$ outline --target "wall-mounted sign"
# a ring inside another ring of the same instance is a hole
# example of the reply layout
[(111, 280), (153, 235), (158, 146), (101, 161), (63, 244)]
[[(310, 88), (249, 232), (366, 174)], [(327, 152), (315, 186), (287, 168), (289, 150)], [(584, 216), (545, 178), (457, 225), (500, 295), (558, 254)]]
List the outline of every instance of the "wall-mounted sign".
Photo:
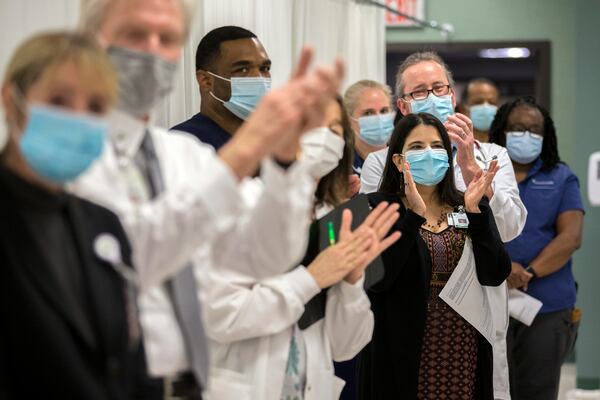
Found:
[[(385, 0), (386, 5), (395, 9), (402, 13), (416, 18), (420, 20), (425, 20), (425, 0)], [(410, 27), (421, 26), (418, 24), (411, 20), (401, 16), (399, 16), (387, 10), (385, 16), (387, 27)]]

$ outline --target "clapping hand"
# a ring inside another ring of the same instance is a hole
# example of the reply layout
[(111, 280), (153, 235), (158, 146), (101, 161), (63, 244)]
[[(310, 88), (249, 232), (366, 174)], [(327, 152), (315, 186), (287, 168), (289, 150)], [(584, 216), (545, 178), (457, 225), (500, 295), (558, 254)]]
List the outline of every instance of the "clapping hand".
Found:
[(499, 168), (497, 160), (495, 160), (490, 163), (488, 170), (484, 172), (480, 170), (474, 177), (474, 178), (469, 184), (467, 190), (464, 195), (465, 207), (466, 211), (472, 213), (480, 213), (479, 203), (486, 192), (491, 186), (491, 184)]
[(403, 173), (406, 199), (407, 199), (409, 208), (415, 213), (424, 218), (426, 211), (426, 205), (424, 201), (418, 191), (414, 180), (410, 171), (410, 164), (405, 161), (404, 166), (402, 173)]
[[(371, 244), (367, 250), (367, 258), (355, 268), (346, 277), (346, 281), (352, 284), (356, 283), (362, 276), (368, 265), (379, 255), (400, 238), (401, 234), (399, 231), (394, 232), (388, 236), (389, 231), (399, 218), (399, 214), (397, 211), (400, 205), (396, 204), (388, 205), (388, 202), (382, 202), (372, 211), (363, 223), (356, 231), (365, 230), (369, 230), (371, 237)], [(350, 232), (346, 227), (340, 234), (340, 239)]]
[(373, 210), (361, 225), (355, 230), (351, 231), (352, 215), (350, 210), (345, 210), (342, 215), (342, 223), (339, 234), (339, 242), (322, 251), (307, 268), (321, 289), (331, 286), (346, 278), (349, 283), (354, 283), (360, 279), (365, 269), (373, 260), (377, 256), (395, 242), (400, 237), (400, 233), (396, 232), (386, 237), (390, 229), (399, 217), (397, 204), (390, 205), (384, 202)]
[(452, 142), (456, 145), (457, 150), (456, 157), (457, 164), (459, 165), (464, 181), (467, 186), (475, 176), (480, 169), (476, 162), (474, 151), (475, 139), (473, 133), (473, 123), (468, 117), (457, 112), (455, 115), (450, 115), (444, 125)]

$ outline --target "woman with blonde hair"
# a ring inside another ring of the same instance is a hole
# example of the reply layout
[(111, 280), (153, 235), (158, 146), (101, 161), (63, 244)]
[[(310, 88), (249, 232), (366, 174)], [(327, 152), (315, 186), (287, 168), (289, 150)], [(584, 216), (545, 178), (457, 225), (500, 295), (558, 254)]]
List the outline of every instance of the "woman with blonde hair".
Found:
[(355, 133), (355, 153), (353, 164), (355, 173), (360, 174), (364, 161), (370, 153), (385, 148), (394, 128), (393, 122), (395, 115), (392, 105), (391, 91), (388, 86), (372, 80), (360, 80), (349, 87), (344, 94), (344, 104), (350, 116), (352, 129)]
[(3, 327), (0, 333), (0, 398), (15, 398), (129, 399), (138, 344), (134, 300), (118, 269), (131, 264), (129, 243), (116, 216), (109, 211), (65, 192), (64, 185), (84, 173), (103, 152), (107, 126), (102, 117), (114, 104), (117, 94), (117, 79), (105, 54), (92, 38), (76, 33), (58, 32), (38, 35), (27, 40), (16, 50), (8, 65), (1, 89), (1, 98), (6, 120), (7, 141), (0, 155), (0, 221), (0, 311)]

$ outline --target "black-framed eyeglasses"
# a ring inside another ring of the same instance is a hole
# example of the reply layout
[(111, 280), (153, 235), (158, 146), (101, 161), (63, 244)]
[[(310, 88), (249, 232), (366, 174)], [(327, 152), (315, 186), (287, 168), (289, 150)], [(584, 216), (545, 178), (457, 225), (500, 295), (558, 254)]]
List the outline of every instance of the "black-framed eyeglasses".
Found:
[(426, 99), (429, 95), (431, 93), (438, 97), (444, 96), (449, 94), (451, 90), (451, 85), (436, 85), (429, 89), (421, 89), (413, 91), (412, 92), (403, 94), (400, 98), (407, 100), (411, 98), (415, 100), (422, 100)]

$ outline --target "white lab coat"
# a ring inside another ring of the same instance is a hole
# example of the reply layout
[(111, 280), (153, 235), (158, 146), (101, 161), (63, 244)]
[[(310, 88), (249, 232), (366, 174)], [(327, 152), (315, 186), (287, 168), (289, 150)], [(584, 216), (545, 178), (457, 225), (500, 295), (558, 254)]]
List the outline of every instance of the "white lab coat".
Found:
[(497, 287), (484, 286), (484, 291), (491, 307), (491, 311), (495, 335), (492, 345), (493, 351), (493, 378), (494, 400), (511, 400), (507, 352), (506, 336), (509, 324), (508, 301), (508, 289), (505, 281), (504, 283)]
[[(256, 279), (223, 265), (215, 267), (197, 274), (208, 336), (211, 340), (211, 373), (207, 390), (204, 395), (207, 400), (244, 400), (248, 399), (279, 400), (281, 395), (291, 339), (294, 327), (303, 313), (305, 304), (321, 290), (303, 265), (286, 273), (264, 279)], [(371, 339), (374, 322), (369, 300), (364, 291), (362, 280), (353, 285), (342, 282), (330, 288), (327, 297), (325, 318), (315, 323), (302, 332), (306, 348), (307, 362), (305, 400), (319, 400), (338, 399), (345, 383), (334, 375), (332, 360), (343, 361), (353, 358)], [(208, 256), (199, 252), (199, 258)]]
[[(253, 207), (246, 207), (238, 182), (228, 167), (216, 155), (212, 147), (203, 144), (190, 134), (172, 132), (156, 127), (149, 127), (162, 171), (165, 191), (155, 199), (140, 203), (132, 201), (128, 182), (122, 167), (124, 162), (131, 162), (138, 150), (146, 129), (144, 123), (115, 111), (118, 120), (111, 125), (110, 139), (105, 146), (102, 156), (85, 174), (68, 186), (68, 190), (110, 209), (119, 216), (129, 237), (133, 250), (133, 259), (143, 289), (154, 286), (183, 268), (201, 246), (212, 246), (216, 264), (231, 264), (231, 249), (243, 246), (248, 257), (243, 265), (236, 262), (245, 272), (257, 277), (270, 276), (291, 267), (303, 254), (306, 244), (306, 235), (301, 223), (310, 215), (315, 184), (302, 161), (295, 164), (286, 172), (269, 160), (263, 161), (261, 175), (264, 185)], [(269, 266), (276, 266), (274, 270), (269, 270)]]
[[(240, 185), (226, 165), (221, 162), (212, 148), (201, 143), (191, 135), (171, 132), (152, 126), (150, 130), (163, 175), (165, 191), (155, 199), (148, 201), (142, 196), (135, 196), (135, 189), (147, 190), (144, 180), (126, 167), (137, 153), (146, 128), (142, 122), (117, 112), (113, 118), (110, 139), (101, 158), (80, 178), (68, 187), (72, 192), (109, 208), (119, 216), (132, 244), (134, 261), (142, 291), (139, 298), (139, 309), (149, 373), (153, 376), (172, 376), (189, 368), (182, 334), (167, 291), (161, 282), (190, 262), (194, 254), (203, 248), (212, 255), (195, 267), (201, 270), (214, 263), (241, 269), (243, 273), (259, 278), (276, 274), (292, 267), (305, 251), (306, 234), (305, 225), (310, 215), (315, 184), (302, 163), (298, 162), (286, 172), (269, 160), (262, 163), (261, 179), (247, 179)], [(244, 201), (245, 197), (253, 197), (251, 204)]]
[[(508, 291), (505, 281), (500, 286), (480, 286), (487, 300), (483, 305), (484, 309), (481, 311), (487, 315), (492, 315), (492, 334), (491, 343), (493, 355), (493, 392), (495, 400), (510, 400), (509, 377), (506, 344), (506, 335), (509, 321), (508, 302)], [(473, 249), (470, 239), (467, 239), (467, 245), (465, 245), (461, 259), (465, 257), (465, 253), (469, 251), (472, 253)], [(479, 284), (476, 279), (473, 284)]]

